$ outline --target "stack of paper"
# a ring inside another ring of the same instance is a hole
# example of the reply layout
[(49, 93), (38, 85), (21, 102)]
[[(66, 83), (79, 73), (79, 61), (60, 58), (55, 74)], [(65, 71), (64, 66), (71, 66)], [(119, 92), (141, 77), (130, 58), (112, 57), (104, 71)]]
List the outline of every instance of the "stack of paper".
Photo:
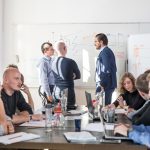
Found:
[(83, 131), (84, 132), (70, 132), (64, 133), (64, 135), (68, 141), (73, 142), (83, 142), (92, 141), (90, 142), (96, 141), (96, 137), (94, 137), (91, 133)]
[(24, 141), (30, 140), (38, 138), (40, 138), (40, 135), (32, 134), (32, 133), (18, 132), (19, 133), (15, 133), (10, 135), (0, 136), (0, 143), (5, 144), (5, 145), (19, 142)]
[(26, 122), (20, 125), (21, 126), (34, 127), (45, 127), (45, 120), (40, 121), (36, 121), (30, 120), (32, 121)]

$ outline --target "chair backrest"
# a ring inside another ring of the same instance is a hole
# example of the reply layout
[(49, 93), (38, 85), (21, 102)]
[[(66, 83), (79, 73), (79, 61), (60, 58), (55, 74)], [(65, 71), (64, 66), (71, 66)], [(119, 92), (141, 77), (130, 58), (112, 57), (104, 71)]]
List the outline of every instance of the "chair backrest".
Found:
[(42, 105), (45, 106), (46, 106), (46, 105), (48, 101), (47, 97), (45, 92), (42, 92), (41, 87), (40, 85), (38, 91), (40, 98), (41, 96), (42, 101)]

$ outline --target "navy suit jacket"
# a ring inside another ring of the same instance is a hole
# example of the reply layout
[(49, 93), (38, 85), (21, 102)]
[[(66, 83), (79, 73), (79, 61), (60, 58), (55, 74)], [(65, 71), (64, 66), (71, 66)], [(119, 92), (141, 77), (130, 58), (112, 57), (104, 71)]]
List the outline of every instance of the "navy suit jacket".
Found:
[[(111, 89), (115, 89), (117, 87), (117, 83), (116, 74), (117, 70), (115, 57), (113, 52), (110, 48), (106, 47), (100, 52), (100, 53), (97, 59), (97, 61), (99, 61), (98, 65), (99, 63), (100, 65), (96, 67), (100, 67), (100, 72), (97, 72), (97, 73), (100, 78), (100, 85), (104, 87), (104, 90)], [(96, 71), (98, 71), (97, 68)], [(103, 65), (103, 70), (102, 68)]]

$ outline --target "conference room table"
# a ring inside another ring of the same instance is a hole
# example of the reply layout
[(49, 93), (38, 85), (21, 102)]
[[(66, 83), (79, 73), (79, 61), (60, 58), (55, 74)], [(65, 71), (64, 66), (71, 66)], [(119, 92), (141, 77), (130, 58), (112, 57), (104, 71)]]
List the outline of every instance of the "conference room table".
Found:
[[(18, 132), (23, 132), (32, 133), (40, 135), (40, 138), (32, 140), (21, 142), (16, 143), (8, 145), (6, 145), (0, 144), (0, 150), (3, 149), (30, 149), (34, 150), (35, 149), (41, 149), (60, 150), (101, 150), (99, 149), (106, 150), (110, 149), (113, 150), (122, 150), (120, 149), (127, 150), (146, 150), (147, 148), (146, 146), (135, 144), (131, 141), (124, 141), (122, 140), (120, 144), (104, 143), (99, 143), (100, 139), (102, 139), (103, 135), (103, 133), (97, 132), (92, 132), (91, 131), (92, 135), (96, 136), (97, 140), (96, 142), (87, 142), (69, 143), (64, 136), (62, 133), (75, 131), (75, 125), (74, 120), (66, 120), (64, 128), (52, 128), (52, 130), (48, 132), (47, 133), (45, 128), (43, 128), (25, 127), (15, 126), (15, 131)], [(81, 126), (83, 128), (91, 121), (89, 118), (89, 116), (87, 112), (86, 114), (82, 115), (82, 119)], [(118, 119), (117, 122), (128, 123), (130, 123), (126, 116), (124, 115), (118, 115)]]

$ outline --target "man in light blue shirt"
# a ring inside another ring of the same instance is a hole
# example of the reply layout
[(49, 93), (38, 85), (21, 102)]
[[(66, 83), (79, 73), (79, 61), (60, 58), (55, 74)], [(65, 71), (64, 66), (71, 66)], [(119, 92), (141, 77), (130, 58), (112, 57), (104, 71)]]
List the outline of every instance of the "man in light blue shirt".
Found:
[(42, 88), (42, 90), (45, 94), (49, 102), (52, 102), (52, 95), (55, 82), (53, 74), (51, 67), (53, 60), (54, 50), (52, 44), (48, 42), (46, 42), (41, 45), (41, 49), (43, 54), (43, 56), (40, 60), (37, 66), (39, 70), (40, 84)]

